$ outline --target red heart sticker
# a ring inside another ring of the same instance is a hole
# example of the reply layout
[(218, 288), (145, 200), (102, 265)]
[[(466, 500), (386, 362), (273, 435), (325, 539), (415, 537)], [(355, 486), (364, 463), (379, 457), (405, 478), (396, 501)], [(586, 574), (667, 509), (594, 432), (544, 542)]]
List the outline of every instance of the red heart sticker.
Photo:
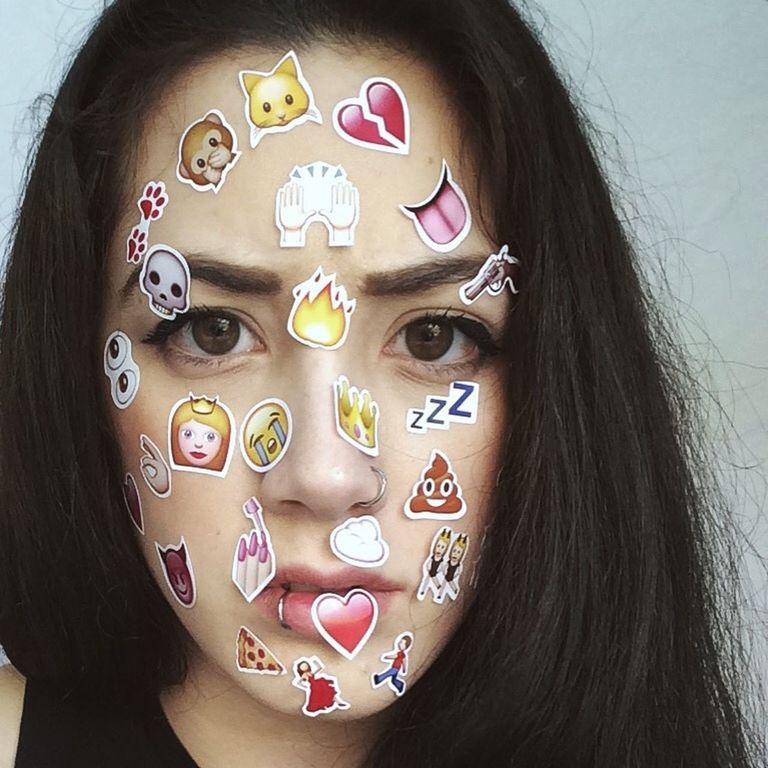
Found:
[(362, 589), (356, 588), (351, 590), (343, 597), (334, 593), (321, 594), (315, 600), (311, 608), (313, 622), (319, 633), (335, 650), (348, 659), (353, 659), (369, 639), (375, 627), (378, 616), (378, 606), (373, 595)]
[(346, 140), (361, 147), (402, 154), (409, 153), (409, 137), (410, 127), (408, 107), (403, 92), (395, 82), (385, 78), (370, 78), (362, 84), (359, 97), (343, 100), (336, 105), (333, 115), (333, 124), (338, 134)]

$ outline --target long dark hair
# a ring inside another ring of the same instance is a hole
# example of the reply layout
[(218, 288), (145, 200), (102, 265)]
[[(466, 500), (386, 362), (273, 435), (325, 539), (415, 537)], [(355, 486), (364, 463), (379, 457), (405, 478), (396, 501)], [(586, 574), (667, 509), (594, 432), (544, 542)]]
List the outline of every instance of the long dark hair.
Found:
[(28, 180), (8, 264), (0, 337), (0, 639), (23, 674), (105, 701), (137, 700), (183, 678), (186, 635), (149, 574), (133, 537), (120, 495), (120, 461), (103, 397), (98, 339), (108, 250), (125, 205), (142, 117), (183, 69), (231, 49), (257, 45), (302, 50), (313, 44), (345, 45), (375, 44), (414, 54), (432, 66), (455, 102), (466, 145), (475, 157), (483, 225), (494, 242), (508, 243), (524, 267), (509, 324), (508, 427), (491, 522), (477, 573), (477, 596), (447, 647), (407, 695), (392, 705), (392, 720), (365, 760), (369, 766), (689, 766), (719, 768), (751, 765), (759, 740), (746, 721), (742, 687), (746, 676), (734, 621), (737, 584), (726, 515), (702, 490), (696, 421), (686, 404), (690, 384), (649, 298), (581, 118), (535, 35), (504, 0), (119, 0), (105, 11), (69, 70), (52, 107)]

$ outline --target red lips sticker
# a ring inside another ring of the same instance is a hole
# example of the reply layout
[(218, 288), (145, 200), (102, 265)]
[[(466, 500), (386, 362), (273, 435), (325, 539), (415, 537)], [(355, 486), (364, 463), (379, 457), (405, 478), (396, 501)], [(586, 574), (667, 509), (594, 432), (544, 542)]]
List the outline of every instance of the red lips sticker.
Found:
[(410, 141), (410, 122), (408, 106), (402, 90), (394, 81), (381, 77), (375, 77), (365, 81), (361, 87), (359, 97), (343, 100), (336, 105), (333, 114), (333, 124), (336, 131), (343, 139), (364, 148), (400, 154), (408, 154)]
[(378, 618), (378, 605), (373, 595), (362, 589), (356, 588), (351, 590), (343, 597), (334, 593), (321, 594), (315, 599), (311, 610), (313, 622), (320, 635), (338, 652), (349, 660), (353, 659), (366, 643), (373, 632)]

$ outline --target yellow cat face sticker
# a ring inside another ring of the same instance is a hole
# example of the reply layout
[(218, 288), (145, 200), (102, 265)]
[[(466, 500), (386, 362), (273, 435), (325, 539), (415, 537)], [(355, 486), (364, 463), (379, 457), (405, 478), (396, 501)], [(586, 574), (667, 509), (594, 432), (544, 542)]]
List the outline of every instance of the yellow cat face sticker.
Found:
[(264, 134), (284, 132), (310, 120), (322, 124), (322, 118), (316, 106), (312, 89), (304, 77), (297, 56), (293, 51), (289, 51), (271, 71), (265, 72), (244, 70), (239, 73), (239, 79), (246, 98), (245, 107), (246, 118), (251, 128), (250, 139), (251, 147), (255, 148)]

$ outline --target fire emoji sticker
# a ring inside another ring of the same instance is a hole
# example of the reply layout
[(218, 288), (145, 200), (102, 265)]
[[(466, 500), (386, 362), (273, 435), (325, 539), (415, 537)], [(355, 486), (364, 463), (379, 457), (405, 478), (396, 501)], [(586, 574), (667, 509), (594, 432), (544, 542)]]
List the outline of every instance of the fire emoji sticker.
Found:
[(319, 266), (311, 277), (293, 288), (294, 303), (288, 320), (287, 329), (293, 338), (310, 347), (330, 350), (337, 349), (345, 342), (349, 326), (349, 319), (356, 306), (356, 299), (349, 299), (345, 288), (335, 283), (336, 274), (325, 275)]

